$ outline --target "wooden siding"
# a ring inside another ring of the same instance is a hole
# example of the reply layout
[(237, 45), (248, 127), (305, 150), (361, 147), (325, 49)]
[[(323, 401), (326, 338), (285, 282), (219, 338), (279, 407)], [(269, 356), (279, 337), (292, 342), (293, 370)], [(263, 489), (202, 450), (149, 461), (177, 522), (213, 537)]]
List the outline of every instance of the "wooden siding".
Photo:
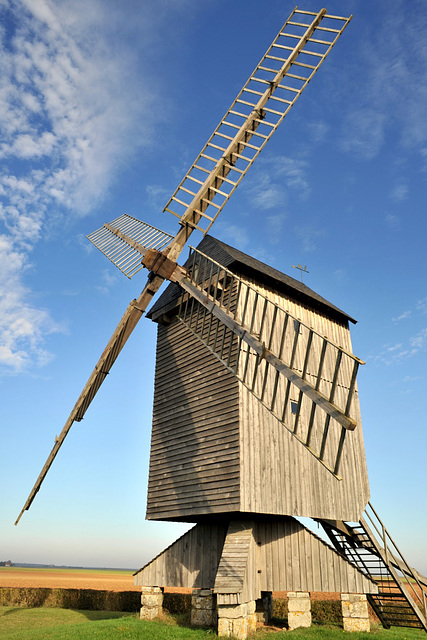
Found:
[(202, 588), (212, 588), (217, 595), (219, 604), (236, 604), (258, 599), (263, 591), (294, 591), (360, 593), (378, 593), (378, 587), (342, 557), (330, 546), (296, 520), (290, 517), (249, 521), (235, 521), (218, 524), (199, 524), (194, 527), (135, 574), (134, 584), (144, 586)]
[[(355, 431), (346, 431), (340, 470), (342, 481), (338, 479), (263, 405), (245, 385), (239, 383), (241, 443), (241, 508), (242, 512), (315, 517), (358, 521), (369, 498), (369, 489), (357, 388), (352, 401), (350, 415), (358, 423)], [(351, 341), (347, 323), (335, 320), (246, 278), (252, 287), (279, 305), (295, 318), (351, 353)], [(303, 369), (309, 331), (295, 324), (287, 329), (282, 359), (289, 363), (295, 343), (294, 368), (301, 373)], [(332, 467), (342, 430), (340, 426), (331, 418), (324, 456), (326, 466)], [(351, 362), (344, 357), (339, 372), (335, 403), (344, 405), (351, 378)], [(319, 391), (328, 398), (334, 376), (335, 358), (327, 353)], [(320, 449), (326, 414), (317, 407), (311, 435), (311, 449)], [(282, 377), (278, 383), (276, 396), (298, 403), (300, 391)], [(312, 404), (303, 398), (299, 415), (298, 436), (306, 439)], [(315, 381), (320, 355), (314, 340), (306, 368), (308, 381)], [(252, 355), (247, 359), (244, 352), (239, 358), (240, 373), (243, 377), (243, 367), (247, 368), (246, 379), (252, 380), (256, 362)], [(273, 370), (268, 374), (264, 394), (266, 405), (273, 394), (275, 375)], [(288, 401), (283, 421), (291, 430), (295, 416)], [(254, 334), (260, 329), (261, 309), (255, 313)], [(273, 319), (266, 314), (263, 327), (267, 336)], [(250, 317), (253, 300), (249, 299), (246, 314)], [(273, 344), (272, 350), (277, 353), (279, 346)], [(296, 329), (300, 334), (295, 344)], [(265, 361), (260, 364), (265, 368)]]
[(213, 588), (227, 530), (227, 524), (221, 525), (205, 525), (199, 524), (191, 529), (135, 574), (133, 584), (143, 586), (178, 587), (195, 588)]
[(239, 510), (239, 431), (238, 384), (235, 378), (177, 318), (173, 318), (170, 324), (158, 326), (158, 336), (151, 449), (147, 505), (147, 519), (197, 519), (198, 515)]
[(257, 599), (261, 596), (259, 585), (256, 546), (254, 535), (255, 521), (232, 521), (229, 525), (222, 552), (214, 587), (214, 591), (218, 597), (218, 604), (225, 604), (230, 605)]
[(295, 591), (357, 593), (378, 593), (378, 587), (343, 558), (326, 543), (293, 518), (258, 522), (256, 533), (259, 551), (260, 585), (262, 591)]

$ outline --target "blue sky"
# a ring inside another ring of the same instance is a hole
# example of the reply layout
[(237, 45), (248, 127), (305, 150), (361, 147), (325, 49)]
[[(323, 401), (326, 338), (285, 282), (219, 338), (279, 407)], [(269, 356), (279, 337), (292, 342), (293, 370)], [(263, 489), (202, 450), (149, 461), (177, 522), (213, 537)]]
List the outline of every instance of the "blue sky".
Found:
[[(0, 327), (1, 465), (0, 560), (138, 568), (183, 532), (187, 525), (144, 521), (152, 405), (155, 325), (142, 319), (83, 421), (74, 425), (30, 511), (25, 513), (18, 527), (12, 526), (54, 442), (92, 369), (129, 301), (138, 295), (146, 279), (142, 271), (130, 282), (84, 239), (86, 234), (125, 212), (173, 233), (178, 229), (174, 217), (162, 213), (163, 206), (295, 5), (279, 0), (237, 0), (122, 0), (0, 0)], [(427, 574), (426, 443), (425, 403), (427, 331), (426, 244), (427, 117), (427, 10), (423, 0), (329, 1), (328, 13), (354, 16), (344, 35), (230, 200), (212, 230), (217, 237), (295, 277), (294, 264), (308, 265), (305, 283), (358, 320), (352, 331), (355, 353), (367, 362), (358, 377), (372, 501), (399, 546), (418, 569)], [(320, 10), (319, 3), (308, 0), (300, 8)]]

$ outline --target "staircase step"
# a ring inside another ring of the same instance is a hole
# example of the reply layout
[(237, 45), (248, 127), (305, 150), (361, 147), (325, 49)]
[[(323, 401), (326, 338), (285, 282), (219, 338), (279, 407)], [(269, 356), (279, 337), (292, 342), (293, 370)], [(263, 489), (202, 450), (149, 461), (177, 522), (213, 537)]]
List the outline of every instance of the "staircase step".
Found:
[[(395, 563), (391, 565), (389, 555), (383, 550), (390, 544), (394, 545), (393, 553), (396, 557), (401, 558), (404, 566), (408, 567), (373, 508), (369, 505), (376, 519), (367, 513), (367, 523), (362, 517), (358, 526), (348, 527), (350, 536), (344, 536), (333, 527), (323, 525), (328, 536), (344, 557), (378, 585), (379, 590), (378, 594), (369, 594), (370, 601), (381, 618), (383, 624), (399, 627), (407, 627), (427, 630), (426, 613), (422, 598), (417, 594), (406, 595), (407, 581), (398, 574)], [(384, 542), (378, 542), (370, 528), (368, 522), (372, 522), (377, 531), (382, 531), (387, 546), (384, 548)], [(418, 583), (416, 572), (409, 575)]]

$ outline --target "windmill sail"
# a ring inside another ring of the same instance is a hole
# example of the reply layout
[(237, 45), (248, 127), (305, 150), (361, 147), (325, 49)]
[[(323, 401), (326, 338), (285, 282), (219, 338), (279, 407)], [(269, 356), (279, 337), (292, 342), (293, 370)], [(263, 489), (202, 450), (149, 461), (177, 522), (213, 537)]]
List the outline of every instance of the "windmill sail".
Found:
[[(352, 403), (356, 390), (357, 369), (363, 361), (303, 323), (211, 258), (196, 249), (191, 248), (192, 252), (187, 263), (187, 275), (179, 283), (186, 293), (182, 295), (178, 317), (292, 433), (305, 446), (331, 471), (338, 476), (346, 432), (356, 428), (356, 422), (352, 414)], [(329, 370), (335, 372), (331, 380), (326, 379), (323, 369), (327, 361)]]
[(181, 223), (196, 228), (207, 233), (225, 204), (259, 154), (320, 67), (351, 19), (327, 15), (326, 8), (317, 13), (300, 10), (296, 8), (290, 16), (198, 156), (167, 204), (164, 210), (178, 217)]
[(114, 220), (88, 235), (87, 237), (94, 245), (130, 279), (143, 268), (141, 257), (146, 250), (151, 249), (163, 250), (171, 244), (173, 236), (135, 218), (127, 214), (123, 214)]
[(163, 278), (156, 275), (146, 286), (138, 299), (131, 301), (109, 341), (84, 387), (59, 436), (55, 438), (55, 443), (15, 523), (17, 525), (24, 512), (29, 509), (57, 454), (74, 422), (78, 422), (82, 420), (88, 408), (136, 325), (155, 294), (163, 282)]
[[(142, 268), (140, 259), (147, 250), (162, 250), (170, 263), (175, 263), (194, 229), (208, 230), (247, 171), (321, 65), (351, 19), (327, 15), (325, 8), (318, 13), (295, 9), (221, 122), (171, 198), (165, 209), (179, 218), (181, 228), (174, 237), (128, 216), (124, 215), (92, 234), (89, 239), (127, 276), (131, 277)], [(147, 284), (137, 300), (131, 302), (87, 382), (15, 523), (19, 522), (23, 512), (29, 508), (73, 423), (81, 419), (134, 328), (163, 281), (173, 270), (170, 265), (161, 273), (155, 271), (162, 265), (158, 262), (151, 271)]]

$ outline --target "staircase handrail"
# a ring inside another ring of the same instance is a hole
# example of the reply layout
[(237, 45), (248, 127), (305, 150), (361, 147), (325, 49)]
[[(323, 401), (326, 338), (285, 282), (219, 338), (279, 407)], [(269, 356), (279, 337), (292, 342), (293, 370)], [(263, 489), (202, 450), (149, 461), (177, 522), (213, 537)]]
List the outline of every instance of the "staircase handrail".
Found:
[[(426, 596), (422, 582), (417, 578), (418, 571), (414, 572), (403, 556), (393, 539), (388, 532), (377, 513), (370, 502), (366, 505), (371, 509), (381, 528), (381, 534), (371, 514), (365, 509), (365, 514), (382, 541), (384, 546), (376, 545), (378, 553), (385, 558), (383, 559), (389, 567), (393, 577), (408, 599), (413, 600), (415, 605), (420, 606), (425, 617), (427, 617)], [(395, 567), (404, 574), (412, 579), (418, 586), (420, 590), (419, 595), (410, 580), (404, 585), (401, 581), (398, 575), (395, 571)], [(372, 542), (376, 543), (375, 537), (363, 517), (361, 517), (360, 522), (362, 526), (372, 538)], [(394, 553), (389, 552), (387, 541), (391, 544), (400, 558), (396, 558)], [(413, 596), (407, 591), (407, 586), (411, 589)]]

